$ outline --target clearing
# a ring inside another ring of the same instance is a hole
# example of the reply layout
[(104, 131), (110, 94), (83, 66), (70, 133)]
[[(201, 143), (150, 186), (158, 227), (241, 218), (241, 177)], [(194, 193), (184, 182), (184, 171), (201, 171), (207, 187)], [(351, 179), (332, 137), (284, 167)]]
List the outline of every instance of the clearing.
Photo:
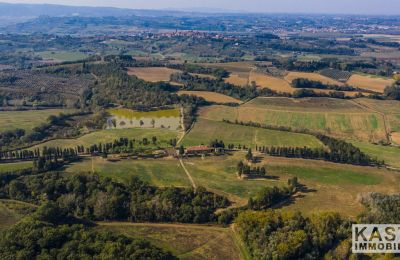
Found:
[(46, 109), (44, 110), (35, 110), (13, 111), (0, 111), (0, 132), (11, 130), (19, 128), (19, 129), (23, 129), (27, 131), (31, 131), (34, 127), (38, 126), (42, 123), (45, 123), (47, 119), (50, 115), (58, 115), (61, 113), (67, 114), (77, 111), (73, 109)]
[(137, 77), (146, 81), (153, 82), (158, 82), (162, 81), (169, 82), (170, 80), (170, 76), (175, 73), (181, 72), (181, 71), (164, 67), (130, 67), (132, 68), (128, 68), (128, 75), (133, 75)]
[(99, 229), (115, 232), (131, 237), (145, 239), (157, 246), (172, 253), (180, 259), (241, 259), (241, 253), (243, 249), (239, 247), (232, 230), (228, 228), (206, 225), (182, 224), (153, 224), (143, 223), (99, 222)]

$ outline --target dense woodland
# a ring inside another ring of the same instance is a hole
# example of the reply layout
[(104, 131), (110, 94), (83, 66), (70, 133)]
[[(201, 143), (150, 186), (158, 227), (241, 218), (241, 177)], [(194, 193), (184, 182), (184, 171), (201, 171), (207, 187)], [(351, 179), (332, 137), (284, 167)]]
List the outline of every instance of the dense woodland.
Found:
[(68, 214), (65, 210), (55, 203), (49, 202), (38, 208), (36, 212), (31, 216), (27, 217), (0, 236), (0, 258), (3, 259), (177, 259), (169, 253), (158, 248), (143, 240), (129, 238), (125, 236), (103, 231), (95, 230), (92, 223), (85, 222), (77, 219)]
[(195, 191), (191, 189), (175, 188), (156, 188), (145, 183), (134, 177), (126, 184), (117, 183), (108, 178), (103, 179), (95, 175), (74, 175), (58, 173), (42, 173), (44, 174), (17, 176), (13, 175), (3, 176), (3, 184), (0, 189), (0, 197), (12, 199), (38, 204), (45, 200), (56, 202), (61, 207), (69, 214), (91, 220), (128, 220), (136, 222), (142, 221), (161, 222), (204, 223), (215, 221), (216, 217), (214, 213), (216, 209), (227, 207), (230, 202), (225, 198), (208, 192), (203, 188), (199, 188)]

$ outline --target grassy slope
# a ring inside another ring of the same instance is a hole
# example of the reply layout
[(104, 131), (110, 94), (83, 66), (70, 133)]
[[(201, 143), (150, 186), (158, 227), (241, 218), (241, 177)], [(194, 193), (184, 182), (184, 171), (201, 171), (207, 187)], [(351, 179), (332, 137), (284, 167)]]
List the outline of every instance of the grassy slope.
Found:
[(314, 137), (309, 135), (292, 133), (288, 132), (271, 130), (245, 126), (236, 125), (204, 119), (199, 119), (193, 128), (185, 138), (183, 142), (184, 145), (189, 146), (204, 144), (208, 144), (212, 140), (218, 139), (223, 141), (227, 144), (245, 145), (255, 147), (255, 145), (262, 146), (285, 146), (302, 147), (306, 146), (311, 147), (320, 147), (323, 145)]
[(156, 136), (159, 141), (158, 145), (162, 147), (168, 146), (167, 142), (172, 139), (177, 137), (177, 132), (175, 131), (164, 129), (147, 129), (133, 128), (131, 129), (120, 129), (104, 130), (93, 132), (89, 134), (83, 136), (77, 139), (60, 139), (49, 141), (39, 145), (35, 146), (34, 148), (46, 146), (49, 147), (75, 147), (78, 145), (90, 146), (88, 145), (110, 142), (123, 137), (140, 141), (144, 138), (148, 138), (150, 141), (153, 136)]
[[(156, 160), (151, 159), (141, 160), (125, 160), (117, 162), (109, 162), (101, 158), (93, 158), (93, 168), (95, 172), (104, 177), (110, 177), (116, 181), (125, 182), (132, 176), (137, 176), (142, 180), (157, 186), (182, 186), (189, 187), (190, 183), (179, 163), (177, 160), (164, 160), (160, 159)], [(83, 161), (69, 165), (64, 171), (71, 173), (84, 172), (88, 172), (92, 171), (92, 159), (85, 159)]]
[(19, 170), (31, 168), (33, 166), (32, 161), (25, 161), (27, 162), (9, 163), (0, 163), (0, 173), (2, 172), (6, 172)]
[(302, 184), (305, 184), (313, 192), (307, 192), (298, 197), (295, 204), (290, 204), (288, 209), (299, 210), (307, 214), (316, 210), (335, 210), (347, 215), (354, 216), (361, 211), (362, 207), (357, 201), (357, 194), (365, 192), (399, 192), (400, 188), (397, 183), (400, 181), (400, 176), (387, 171), (369, 167), (362, 167), (337, 164), (321, 161), (269, 157), (265, 157), (260, 165), (266, 166), (268, 175), (275, 178), (265, 179), (241, 180), (236, 177), (236, 166), (238, 162), (244, 158), (244, 153), (241, 152), (229, 157), (224, 156), (213, 158), (208, 157), (204, 159), (196, 158), (192, 158), (185, 161), (185, 165), (195, 180), (197, 184), (201, 185), (220, 193), (226, 195), (240, 204), (244, 204), (247, 198), (265, 186), (276, 186), (285, 185), (288, 178), (293, 176), (297, 176)]
[(343, 138), (356, 138), (366, 141), (375, 141), (386, 140), (383, 116), (377, 113), (362, 108), (345, 100), (319, 99), (319, 102), (314, 99), (306, 99), (296, 100), (281, 98), (258, 98), (237, 108), (218, 106), (212, 106), (201, 111), (201, 117), (208, 119), (221, 121), (223, 119), (236, 120), (246, 122), (250, 121), (262, 123), (269, 125), (290, 127), (298, 129), (308, 129)]
[(11, 226), (12, 225), (16, 223), (22, 218), (34, 210), (36, 206), (27, 203), (11, 200), (0, 199), (0, 233)]
[(240, 259), (240, 252), (236, 245), (229, 228), (225, 228), (201, 225), (165, 224), (143, 224), (121, 223), (100, 223), (99, 228), (121, 233), (131, 237), (139, 238), (143, 238), (148, 240), (157, 246), (169, 251), (181, 259)]
[(391, 165), (389, 166), (399, 167), (400, 169), (400, 147), (388, 146), (376, 145), (368, 143), (362, 142), (353, 141), (352, 143), (363, 151), (373, 157), (376, 157), (381, 160), (384, 160), (386, 164)]
[(47, 118), (51, 115), (57, 115), (61, 113), (66, 113), (73, 112), (73, 109), (49, 109), (45, 110), (40, 110), (18, 111), (0, 111), (0, 132), (13, 129), (20, 128), (28, 131), (42, 123), (46, 122)]

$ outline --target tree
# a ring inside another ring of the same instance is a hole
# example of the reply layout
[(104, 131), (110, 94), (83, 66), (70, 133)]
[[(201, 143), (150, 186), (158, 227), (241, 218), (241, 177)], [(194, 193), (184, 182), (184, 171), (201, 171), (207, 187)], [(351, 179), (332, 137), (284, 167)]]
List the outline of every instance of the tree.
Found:
[(253, 162), (253, 156), (251, 148), (249, 148), (247, 153), (245, 157), (247, 161), (251, 162), (252, 160)]
[(181, 156), (185, 154), (185, 150), (183, 145), (182, 144), (179, 148), (179, 155), (181, 155)]

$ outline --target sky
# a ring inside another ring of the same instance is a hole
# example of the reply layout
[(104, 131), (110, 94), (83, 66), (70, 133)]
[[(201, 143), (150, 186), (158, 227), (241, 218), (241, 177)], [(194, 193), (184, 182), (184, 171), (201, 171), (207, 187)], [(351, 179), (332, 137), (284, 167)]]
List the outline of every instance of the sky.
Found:
[(400, 14), (400, 0), (0, 0), (0, 2), (19, 3), (42, 3), (93, 6), (108, 6), (137, 9), (166, 9), (183, 10), (187, 9), (194, 10), (219, 10), (265, 13), (335, 13), (358, 14), (380, 14), (387, 15)]

